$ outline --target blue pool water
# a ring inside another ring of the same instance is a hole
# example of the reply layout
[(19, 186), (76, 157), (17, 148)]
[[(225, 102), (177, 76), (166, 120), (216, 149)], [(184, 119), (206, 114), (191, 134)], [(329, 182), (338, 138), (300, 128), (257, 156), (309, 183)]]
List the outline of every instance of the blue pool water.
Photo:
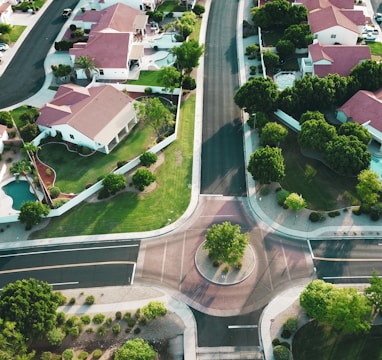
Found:
[(170, 66), (174, 64), (176, 59), (176, 58), (173, 54), (169, 53), (166, 54), (168, 55), (161, 59), (155, 60), (155, 64), (159, 66), (160, 68), (163, 67)]
[(13, 201), (12, 208), (16, 210), (20, 210), (20, 208), (23, 203), (28, 201), (32, 201), (36, 200), (34, 194), (30, 192), (29, 187), (30, 189), (30, 186), (27, 181), (13, 181), (2, 187), (3, 191), (9, 196), (12, 197)]
[(174, 33), (168, 33), (164, 34), (160, 37), (155, 39), (154, 42), (154, 46), (158, 46), (158, 48), (167, 49), (167, 48), (171, 48), (176, 44), (176, 38)]

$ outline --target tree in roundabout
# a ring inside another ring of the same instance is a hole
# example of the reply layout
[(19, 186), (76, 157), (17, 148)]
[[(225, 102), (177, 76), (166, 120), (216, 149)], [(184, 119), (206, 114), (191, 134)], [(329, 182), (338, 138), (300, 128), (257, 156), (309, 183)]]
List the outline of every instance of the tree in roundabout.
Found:
[(203, 246), (203, 249), (208, 250), (208, 255), (216, 266), (225, 263), (238, 267), (241, 267), (241, 262), (248, 244), (248, 233), (241, 233), (241, 229), (240, 225), (233, 225), (231, 222), (227, 221), (220, 224), (214, 224), (211, 228), (207, 230), (206, 237), (205, 235), (206, 240)]
[(114, 359), (117, 360), (152, 360), (156, 358), (156, 353), (150, 345), (141, 338), (135, 338), (126, 342), (119, 348), (115, 354)]

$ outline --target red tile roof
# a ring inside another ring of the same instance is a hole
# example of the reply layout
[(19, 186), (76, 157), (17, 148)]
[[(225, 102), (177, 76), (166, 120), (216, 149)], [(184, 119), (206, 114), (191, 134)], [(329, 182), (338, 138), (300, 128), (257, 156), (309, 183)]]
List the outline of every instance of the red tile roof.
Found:
[(337, 110), (344, 112), (348, 118), (352, 118), (353, 121), (358, 123), (362, 125), (370, 121), (369, 126), (374, 128), (381, 132), (382, 132), (382, 88), (376, 92), (372, 92), (364, 90), (359, 91), (342, 106)]
[(322, 9), (311, 12), (308, 15), (308, 22), (311, 28), (312, 33), (317, 33), (324, 30), (332, 28), (336, 26), (340, 26), (344, 28), (354, 32), (358, 34), (359, 30), (357, 24), (352, 21), (347, 15), (347, 11), (344, 12), (337, 8), (333, 7), (328, 7), (323, 9)]
[[(134, 100), (129, 96), (109, 85), (89, 88), (85, 88), (72, 84), (67, 84), (60, 87), (52, 101), (43, 106), (40, 110), (40, 115), (36, 122), (40, 126), (51, 127), (65, 124), (70, 126), (90, 138), (95, 140), (101, 138), (110, 137), (109, 141), (117, 134), (109, 134), (105, 130), (113, 121), (127, 106), (131, 106)], [(107, 139), (103, 139), (108, 143)]]
[(324, 8), (333, 6), (342, 9), (353, 9), (354, 7), (354, 1), (352, 0), (299, 0), (298, 2), (307, 7), (309, 11), (311, 11), (317, 9), (322, 9)]
[[(315, 43), (308, 46), (309, 53), (314, 65), (314, 72), (316, 76), (323, 77), (329, 74), (338, 74), (342, 76), (348, 76), (351, 70), (357, 65), (364, 60), (371, 59), (370, 47), (363, 45), (348, 46), (344, 45), (324, 45), (319, 43)], [(319, 62), (325, 60), (331, 64), (316, 64)]]

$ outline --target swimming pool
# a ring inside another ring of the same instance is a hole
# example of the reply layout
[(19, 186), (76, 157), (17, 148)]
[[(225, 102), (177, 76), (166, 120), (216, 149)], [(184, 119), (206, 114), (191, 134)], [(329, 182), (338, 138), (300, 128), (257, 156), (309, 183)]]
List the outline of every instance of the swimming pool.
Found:
[(382, 158), (377, 158), (379, 157), (372, 156), (371, 162), (370, 165), (370, 169), (379, 175), (379, 176), (382, 181)]
[(27, 181), (22, 181), (12, 181), (6, 185), (2, 187), (3, 192), (13, 199), (12, 209), (16, 210), (20, 210), (21, 206), (24, 202), (37, 200), (36, 198), (30, 190), (30, 186)]
[(176, 56), (170, 53), (167, 53), (167, 55), (161, 59), (155, 60), (155, 64), (159, 67), (161, 68), (163, 67), (170, 66), (174, 64), (176, 59)]
[(280, 72), (275, 75), (274, 76), (274, 80), (275, 82), (278, 86), (281, 91), (288, 87), (293, 87), (293, 85), (296, 79), (296, 75), (295, 72), (288, 72), (282, 71), (284, 72)]
[(159, 36), (160, 37), (155, 38), (153, 42), (153, 46), (157, 46), (159, 50), (160, 49), (166, 49), (181, 45), (181, 42), (177, 42), (176, 39), (176, 33), (164, 33)]

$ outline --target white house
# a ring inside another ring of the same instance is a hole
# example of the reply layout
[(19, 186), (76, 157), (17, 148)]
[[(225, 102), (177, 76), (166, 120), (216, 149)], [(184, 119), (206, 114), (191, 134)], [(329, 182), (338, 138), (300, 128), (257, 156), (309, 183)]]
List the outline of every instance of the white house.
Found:
[(8, 136), (7, 127), (4, 125), (0, 124), (0, 154), (2, 154), (4, 150), (4, 141), (8, 140), (9, 137)]
[[(85, 29), (90, 29), (89, 37), (87, 42), (77, 43), (69, 51), (69, 53), (73, 67), (78, 57), (85, 56), (93, 58), (99, 70), (97, 76), (99, 80), (125, 80), (129, 78), (130, 70), (141, 63), (144, 53), (144, 46), (141, 42), (146, 33), (148, 24), (148, 16), (142, 11), (134, 9), (120, 2), (101, 11), (88, 11), (75, 17), (74, 23)], [(78, 79), (85, 79), (87, 74), (81, 69), (76, 69)]]
[(11, 23), (11, 15), (13, 12), (12, 7), (15, 3), (11, 1), (4, 0), (0, 0), (0, 23), (4, 23), (9, 24)]
[(41, 132), (44, 132), (48, 136), (55, 136), (60, 133), (63, 140), (75, 144), (108, 154), (131, 130), (138, 123), (134, 107), (134, 101), (131, 97), (109, 85), (87, 88), (72, 84), (69, 84), (60, 86), (53, 100), (43, 106), (40, 110), (40, 115), (36, 122)]

